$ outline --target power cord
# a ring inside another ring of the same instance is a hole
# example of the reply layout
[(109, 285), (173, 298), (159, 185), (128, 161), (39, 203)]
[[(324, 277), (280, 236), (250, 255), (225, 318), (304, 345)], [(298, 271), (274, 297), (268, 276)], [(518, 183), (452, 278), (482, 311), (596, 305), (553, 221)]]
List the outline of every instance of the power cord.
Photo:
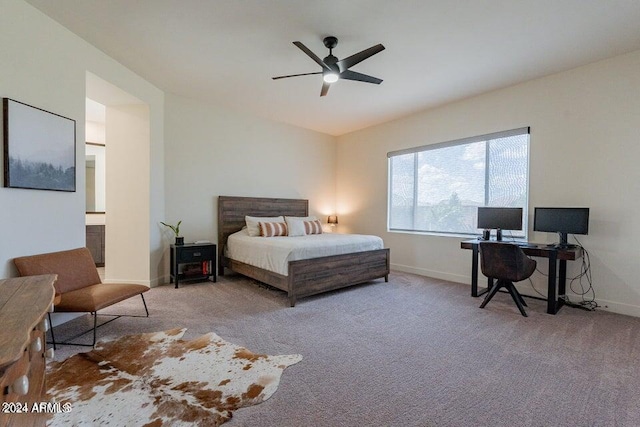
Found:
[[(584, 247), (575, 235), (572, 235), (578, 244), (578, 246), (583, 252), (581, 267), (579, 274), (572, 278), (569, 283), (569, 289), (575, 294), (579, 296), (582, 300), (578, 302), (572, 302), (565, 293), (564, 300), (565, 304), (569, 306), (583, 309), (589, 311), (593, 311), (599, 306), (595, 300), (595, 290), (593, 287), (590, 258), (589, 253)], [(576, 289), (579, 285), (579, 291)]]
[[(534, 285), (533, 281), (530, 276), (528, 279), (531, 287), (535, 292), (543, 298), (545, 299), (548, 297), (547, 296), (538, 290)], [(536, 266), (535, 270), (542, 275), (546, 277), (548, 276), (547, 274), (538, 269), (537, 264), (536, 262)], [(527, 255), (528, 258), (531, 259), (531, 257)]]
[[(546, 295), (545, 295), (536, 289), (532, 280), (530, 276), (528, 279), (530, 283), (531, 288), (539, 295), (544, 298), (546, 298)], [(537, 268), (536, 269), (537, 271)]]
[[(572, 236), (578, 244), (583, 253), (580, 272), (574, 277), (570, 279), (569, 288), (574, 294), (581, 297), (582, 300), (578, 302), (572, 302), (566, 294), (562, 298), (565, 305), (575, 308), (582, 309), (588, 311), (595, 311), (599, 306), (595, 300), (595, 291), (593, 287), (590, 259), (588, 251), (584, 247), (575, 235)], [(528, 279), (533, 290), (539, 295), (546, 298), (546, 296), (535, 288), (531, 276)], [(542, 271), (536, 266), (536, 271), (543, 276), (548, 278), (548, 274)], [(579, 285), (580, 289), (579, 293), (575, 288)], [(591, 297), (587, 298), (590, 293)], [(586, 280), (586, 284), (582, 282)]]

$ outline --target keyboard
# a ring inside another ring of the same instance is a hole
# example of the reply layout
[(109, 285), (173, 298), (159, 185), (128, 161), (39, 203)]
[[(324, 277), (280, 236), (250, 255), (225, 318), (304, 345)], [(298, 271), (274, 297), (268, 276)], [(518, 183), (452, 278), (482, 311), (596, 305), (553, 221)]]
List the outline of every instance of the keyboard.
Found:
[(538, 245), (525, 242), (513, 242), (520, 247), (529, 248), (533, 248), (538, 247)]

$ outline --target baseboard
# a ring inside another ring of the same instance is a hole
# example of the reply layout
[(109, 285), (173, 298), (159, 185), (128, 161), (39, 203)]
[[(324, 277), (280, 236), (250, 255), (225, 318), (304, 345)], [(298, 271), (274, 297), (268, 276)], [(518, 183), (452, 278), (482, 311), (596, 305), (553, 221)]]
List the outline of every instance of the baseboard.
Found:
[[(597, 300), (598, 308), (595, 310), (599, 310), (636, 317), (640, 317), (640, 307), (638, 306), (628, 304), (605, 300)], [(569, 299), (573, 302), (578, 303), (582, 301), (582, 297), (578, 295), (568, 294)]]
[(58, 313), (53, 312), (51, 315), (51, 319), (52, 327), (57, 326), (70, 321), (76, 318), (86, 315), (88, 313), (72, 313), (68, 312)]
[(121, 283), (138, 284), (142, 285), (149, 286), (151, 281), (147, 280), (143, 280), (123, 279), (106, 279), (102, 281), (102, 282), (106, 284), (113, 283)]
[[(468, 276), (455, 274), (414, 267), (392, 263), (390, 266), (392, 270), (395, 270), (448, 281), (470, 285), (472, 279)], [(640, 317), (640, 306), (631, 305), (612, 301), (597, 299), (598, 309), (599, 310), (636, 317)], [(580, 296), (572, 294), (568, 294), (569, 299), (574, 302), (578, 302), (582, 300)], [(568, 306), (562, 309), (570, 309)], [(537, 296), (537, 294), (533, 293), (531, 295)], [(546, 292), (546, 288), (543, 290)]]
[(458, 275), (449, 273), (408, 266), (404, 265), (391, 263), (390, 265), (390, 269), (429, 277), (458, 283), (471, 284), (470, 277), (462, 275)]
[(150, 287), (156, 287), (164, 284), (169, 283), (169, 276), (167, 276), (163, 275), (155, 278), (150, 281)]

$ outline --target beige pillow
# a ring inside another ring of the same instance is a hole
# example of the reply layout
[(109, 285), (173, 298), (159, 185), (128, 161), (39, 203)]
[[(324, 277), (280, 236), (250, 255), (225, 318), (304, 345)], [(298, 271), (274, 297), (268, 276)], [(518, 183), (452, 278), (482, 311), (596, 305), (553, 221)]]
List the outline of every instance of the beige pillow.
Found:
[(288, 236), (302, 236), (306, 235), (305, 230), (304, 221), (313, 221), (318, 219), (314, 216), (302, 217), (284, 216), (286, 221), (288, 229)]
[(303, 222), (305, 229), (305, 234), (309, 235), (314, 234), (322, 234), (322, 225), (320, 221), (319, 220), (315, 220), (313, 221), (303, 221)]
[(284, 216), (272, 217), (261, 217), (245, 216), (245, 220), (248, 234), (253, 237), (260, 236), (259, 222), (284, 222)]
[(287, 236), (287, 224), (284, 222), (259, 222), (260, 236), (265, 237)]

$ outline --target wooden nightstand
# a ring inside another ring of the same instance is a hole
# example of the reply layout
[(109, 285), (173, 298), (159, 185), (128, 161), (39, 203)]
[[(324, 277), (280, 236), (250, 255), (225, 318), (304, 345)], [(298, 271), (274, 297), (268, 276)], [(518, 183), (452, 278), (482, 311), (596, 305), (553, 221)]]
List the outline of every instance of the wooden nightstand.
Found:
[(171, 281), (175, 283), (175, 288), (179, 288), (179, 281), (206, 280), (211, 280), (216, 283), (216, 253), (217, 251), (216, 244), (210, 243), (188, 243), (190, 244), (178, 245), (172, 244), (170, 248), (170, 273)]

